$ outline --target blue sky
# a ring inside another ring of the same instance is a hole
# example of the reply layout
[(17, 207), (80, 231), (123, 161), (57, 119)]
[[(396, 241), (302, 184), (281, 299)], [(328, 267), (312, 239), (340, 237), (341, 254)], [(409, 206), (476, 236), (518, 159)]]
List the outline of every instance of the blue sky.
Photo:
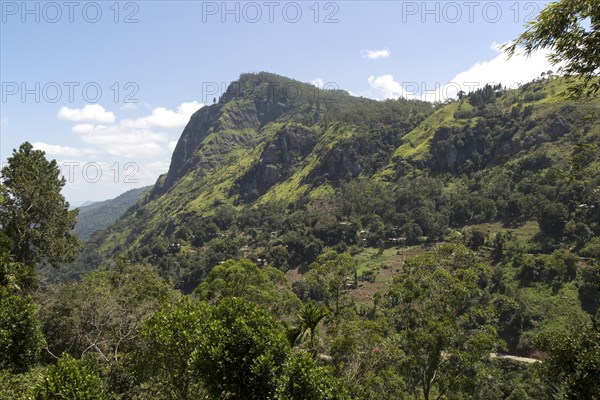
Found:
[(338, 87), (354, 94), (378, 99), (404, 97), (443, 100), (454, 95), (459, 88), (464, 90), (497, 81), (509, 86), (527, 82), (551, 68), (542, 52), (530, 58), (516, 57), (508, 61), (496, 46), (515, 38), (547, 2), (518, 1), (331, 1), (313, 2), (261, 1), (253, 2), (169, 1), (25, 2), (0, 0), (0, 79), (2, 86), (0, 105), (0, 159), (3, 163), (15, 147), (27, 139), (60, 163), (68, 182), (64, 192), (71, 204), (107, 199), (132, 188), (154, 183), (159, 174), (166, 172), (174, 146), (191, 113), (215, 96), (206, 89), (228, 84), (244, 72), (269, 71), (321, 86)]

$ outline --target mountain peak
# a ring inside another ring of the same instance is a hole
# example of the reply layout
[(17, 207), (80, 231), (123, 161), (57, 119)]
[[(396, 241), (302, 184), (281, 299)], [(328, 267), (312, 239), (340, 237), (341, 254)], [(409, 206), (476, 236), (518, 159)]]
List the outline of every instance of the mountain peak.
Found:
[[(339, 110), (345, 106), (374, 101), (352, 96), (341, 90), (324, 90), (316, 86), (269, 72), (242, 73), (237, 81), (232, 82), (216, 104), (201, 108), (191, 118), (183, 132), (174, 151), (167, 176), (157, 187), (153, 194), (158, 195), (169, 189), (175, 182), (193, 169), (211, 168), (222, 161), (225, 154), (249, 140), (271, 122), (286, 123), (290, 122), (311, 125), (318, 122), (331, 113), (339, 114)], [(244, 132), (228, 139), (227, 132)]]
[(220, 102), (226, 102), (236, 99), (250, 99), (261, 102), (278, 102), (283, 103), (294, 102), (292, 103), (318, 101), (319, 93), (322, 89), (308, 83), (302, 82), (283, 76), (267, 72), (260, 72), (256, 73), (244, 73), (240, 75), (239, 79), (231, 83), (222, 97)]

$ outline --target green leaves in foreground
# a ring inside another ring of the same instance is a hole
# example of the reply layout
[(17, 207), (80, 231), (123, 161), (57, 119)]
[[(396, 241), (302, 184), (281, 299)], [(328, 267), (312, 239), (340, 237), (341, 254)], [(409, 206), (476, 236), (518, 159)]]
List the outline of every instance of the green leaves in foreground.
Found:
[[(531, 55), (535, 50), (546, 49), (553, 51), (548, 58), (553, 65), (564, 63), (563, 69), (567, 76), (581, 76), (583, 81), (572, 83), (568, 89), (568, 94), (576, 98), (581, 96), (592, 97), (597, 95), (600, 89), (600, 81), (598, 77), (598, 65), (600, 65), (600, 33), (599, 29), (600, 7), (600, 0), (561, 0), (550, 3), (539, 15), (536, 20), (529, 23), (526, 31), (519, 36), (514, 42), (504, 45), (504, 50), (511, 56), (515, 54), (519, 48), (523, 47), (526, 55)], [(589, 27), (585, 26), (589, 20)]]
[(134, 399), (168, 399), (195, 400), (200, 398), (221, 399), (278, 399), (309, 399), (313, 400), (342, 399), (346, 398), (338, 380), (334, 378), (327, 367), (318, 366), (311, 355), (302, 352), (292, 355), (281, 325), (271, 317), (267, 310), (240, 298), (223, 298), (215, 307), (183, 297), (177, 305), (164, 307), (145, 324), (140, 335), (141, 345), (136, 355), (138, 372), (138, 386), (134, 390)]
[(143, 383), (139, 391), (144, 394), (139, 399), (147, 397), (151, 393), (159, 396), (154, 398), (165, 399), (198, 399), (202, 391), (196, 383), (196, 374), (191, 363), (192, 354), (200, 346), (205, 337), (203, 332), (210, 310), (206, 304), (195, 302), (184, 296), (176, 305), (165, 305), (147, 321), (140, 333), (140, 345), (136, 351), (136, 363), (138, 367), (138, 380)]
[(6, 369), (18, 372), (25, 372), (36, 363), (40, 355), (40, 351), (44, 344), (44, 339), (35, 315), (36, 309), (34, 302), (28, 295), (24, 297), (10, 292), (7, 287), (0, 287), (0, 369)]
[(283, 367), (289, 351), (287, 341), (279, 325), (265, 310), (240, 299), (229, 298), (221, 301), (212, 311), (212, 317), (205, 330), (205, 340), (193, 356), (194, 365), (212, 398), (225, 399), (275, 399), (280, 380), (284, 373)]
[(60, 358), (55, 366), (50, 367), (33, 389), (33, 400), (103, 400), (108, 398), (103, 382), (93, 367), (82, 360), (76, 360), (67, 355)]
[(597, 320), (591, 326), (580, 329), (573, 329), (568, 333), (541, 336), (538, 340), (538, 344), (541, 350), (547, 352), (548, 356), (540, 366), (540, 371), (546, 380), (559, 390), (564, 399), (570, 400), (583, 399), (596, 400), (600, 399), (600, 352), (600, 324)]
[(280, 326), (266, 310), (241, 299), (225, 298), (213, 307), (184, 298), (175, 306), (167, 306), (153, 316), (144, 327), (140, 336), (142, 343), (138, 357), (142, 373), (141, 379), (147, 381), (143, 384), (151, 393), (160, 392), (159, 398), (196, 399), (206, 391), (212, 399), (274, 399), (284, 373), (283, 368), (289, 353), (287, 342)]

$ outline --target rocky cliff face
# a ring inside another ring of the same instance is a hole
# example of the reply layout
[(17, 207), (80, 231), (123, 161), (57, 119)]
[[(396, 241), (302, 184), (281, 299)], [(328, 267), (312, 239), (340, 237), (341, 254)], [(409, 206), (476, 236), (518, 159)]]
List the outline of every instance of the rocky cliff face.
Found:
[(358, 177), (362, 171), (362, 167), (358, 161), (356, 153), (346, 146), (340, 146), (333, 149), (324, 155), (320, 163), (319, 167), (315, 168), (307, 177), (304, 182), (308, 184), (315, 185), (321, 184), (327, 181), (339, 181), (345, 179), (350, 179)]
[(299, 124), (289, 124), (279, 130), (272, 141), (264, 148), (257, 163), (246, 173), (236, 181), (233, 192), (237, 192), (245, 202), (251, 202), (268, 191), (273, 185), (291, 176), (298, 164), (311, 152), (318, 140), (317, 132)]
[(221, 108), (218, 104), (202, 108), (192, 115), (191, 119), (186, 126), (174, 150), (171, 160), (170, 166), (163, 188), (167, 189), (173, 185), (179, 177), (183, 176), (190, 167), (192, 157), (202, 142), (208, 134), (215, 120), (221, 112)]
[[(172, 187), (177, 181), (194, 169), (211, 169), (223, 160), (218, 156), (229, 153), (232, 148), (227, 141), (220, 141), (218, 148), (209, 148), (211, 143), (206, 142), (207, 137), (220, 132), (256, 132), (266, 125), (283, 117), (293, 120), (299, 116), (302, 120), (305, 113), (298, 105), (308, 102), (311, 110), (314, 99), (318, 99), (312, 86), (268, 73), (259, 74), (243, 74), (240, 79), (230, 85), (217, 104), (204, 107), (193, 114), (185, 128), (174, 150), (169, 171), (153, 195), (162, 194)], [(301, 139), (299, 134), (294, 135), (289, 133), (281, 144), (273, 143), (273, 149), (285, 144), (285, 140), (293, 148), (298, 142), (314, 144), (314, 138)], [(277, 174), (277, 168), (265, 164), (261, 170), (261, 174), (270, 174), (271, 178)], [(250, 135), (239, 135), (231, 140), (243, 143)], [(266, 150), (266, 156), (269, 157), (268, 152), (276, 150)], [(286, 154), (285, 146), (280, 150)], [(320, 104), (314, 103), (318, 109)], [(310, 114), (311, 119), (315, 116)]]

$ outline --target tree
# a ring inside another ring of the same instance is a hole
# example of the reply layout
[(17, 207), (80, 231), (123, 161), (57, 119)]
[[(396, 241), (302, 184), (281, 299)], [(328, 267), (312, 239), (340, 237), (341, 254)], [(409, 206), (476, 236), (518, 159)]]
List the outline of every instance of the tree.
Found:
[(492, 315), (490, 308), (483, 302), (483, 291), (481, 287), (487, 280), (490, 271), (476, 261), (475, 255), (461, 245), (446, 244), (435, 252), (407, 260), (404, 266), (404, 272), (395, 278), (386, 295), (386, 310), (398, 333), (395, 338), (407, 357), (399, 364), (409, 388), (420, 388), (425, 399), (440, 398), (450, 391), (459, 391), (472, 383), (471, 377), (483, 366), (496, 344), (496, 333), (491, 323)]
[(541, 231), (546, 235), (555, 238), (559, 238), (562, 236), (569, 214), (568, 209), (563, 205), (559, 203), (549, 203), (543, 207), (538, 216), (538, 221)]
[(85, 361), (74, 359), (67, 354), (59, 359), (56, 365), (50, 367), (33, 389), (33, 400), (104, 400), (108, 399), (107, 392), (101, 379), (93, 367)]
[(596, 400), (600, 399), (600, 382), (598, 378), (600, 374), (600, 325), (599, 321), (594, 321), (591, 327), (580, 327), (580, 329), (572, 329), (567, 333), (544, 335), (539, 338), (537, 343), (540, 349), (549, 354), (539, 368), (543, 378), (559, 391), (564, 399), (569, 400), (583, 399)]
[(0, 225), (3, 232), (11, 241), (11, 251), (16, 261), (33, 267), (40, 262), (46, 262), (54, 266), (72, 260), (79, 246), (77, 238), (70, 233), (76, 222), (78, 210), (69, 210), (69, 204), (60, 193), (65, 183), (65, 179), (61, 177), (59, 167), (55, 160), (47, 161), (43, 151), (35, 150), (30, 143), (26, 142), (8, 158), (8, 165), (1, 170), (1, 177), (4, 182), (0, 189)]
[(300, 316), (301, 324), (297, 329), (293, 329), (289, 332), (290, 336), (290, 345), (294, 345), (299, 337), (301, 341), (308, 335), (310, 346), (313, 350), (314, 348), (317, 331), (317, 327), (320, 321), (329, 314), (329, 310), (325, 306), (318, 307), (313, 302), (305, 305), (303, 310), (301, 311)]
[(288, 373), (289, 375), (286, 388), (286, 395), (282, 399), (289, 400), (340, 400), (349, 398), (346, 388), (342, 385), (340, 381), (334, 378), (331, 373), (326, 367), (318, 366), (312, 356), (307, 353), (301, 352), (292, 356), (288, 365)]
[[(395, 400), (406, 399), (407, 389), (398, 367), (404, 358), (403, 352), (392, 339), (393, 328), (385, 316), (381, 314), (381, 318), (376, 318), (369, 320), (358, 318), (344, 318), (337, 321), (334, 326), (330, 325), (328, 331), (332, 338), (330, 354), (336, 371), (338, 370), (352, 399), (372, 399)], [(379, 303), (378, 295), (374, 302)]]
[(284, 363), (290, 353), (286, 338), (281, 332), (281, 326), (271, 317), (267, 311), (239, 298), (225, 298), (214, 308), (203, 332), (203, 342), (194, 354), (194, 367), (211, 399), (274, 399), (281, 384), (284, 373)]
[(10, 254), (0, 249), (0, 286), (6, 286), (10, 291), (18, 293), (29, 293), (37, 287), (37, 280), (34, 268), (17, 262), (14, 262)]
[(334, 313), (338, 313), (342, 304), (342, 301), (346, 292), (348, 282), (353, 280), (357, 271), (356, 263), (350, 255), (346, 253), (339, 254), (334, 251), (330, 251), (318, 257), (315, 262), (311, 264), (310, 269), (306, 276), (306, 280), (311, 287), (311, 291), (316, 300), (321, 300), (327, 303), (333, 302), (334, 308)]
[(600, 79), (599, 75), (600, 67), (600, 0), (561, 0), (549, 4), (539, 15), (536, 21), (530, 22), (526, 30), (512, 43), (505, 45), (504, 50), (512, 57), (522, 45), (528, 56), (533, 52), (540, 49), (549, 49), (553, 51), (549, 57), (550, 62), (554, 65), (565, 62), (563, 69), (567, 76), (583, 77), (583, 82), (575, 81), (570, 84), (567, 92), (573, 97), (586, 96), (590, 97), (596, 95), (600, 89)]
[(275, 317), (283, 319), (288, 316), (295, 315), (301, 307), (301, 302), (294, 294), (282, 271), (269, 266), (260, 268), (248, 259), (241, 260), (228, 260), (212, 269), (204, 281), (194, 291), (195, 296), (212, 304), (216, 303), (221, 299), (227, 297), (235, 297), (242, 298), (255, 304), (267, 308)]
[(140, 333), (139, 345), (134, 354), (137, 375), (140, 386), (137, 390), (143, 398), (194, 400), (200, 398), (204, 391), (202, 387), (197, 383), (198, 379), (192, 363), (192, 355), (201, 345), (203, 338), (203, 331), (207, 320), (210, 316), (210, 308), (204, 303), (197, 303), (184, 296), (176, 305), (166, 304), (145, 323)]
[(49, 350), (54, 354), (69, 353), (76, 357), (87, 355), (109, 365), (113, 365), (120, 360), (124, 353), (131, 351), (136, 343), (138, 332), (143, 323), (159, 309), (161, 302), (172, 302), (177, 296), (168, 283), (161, 279), (152, 267), (135, 264), (119, 264), (114, 270), (108, 271), (98, 270), (85, 275), (79, 283), (66, 283), (53, 286), (40, 297), (41, 309), (39, 315), (48, 344)]
[(36, 363), (39, 358), (40, 352), (44, 344), (44, 340), (36, 316), (36, 309), (32, 299), (28, 296), (24, 297), (13, 293), (6, 287), (0, 287), (0, 369), (8, 369), (17, 372), (23, 372), (27, 370)]

